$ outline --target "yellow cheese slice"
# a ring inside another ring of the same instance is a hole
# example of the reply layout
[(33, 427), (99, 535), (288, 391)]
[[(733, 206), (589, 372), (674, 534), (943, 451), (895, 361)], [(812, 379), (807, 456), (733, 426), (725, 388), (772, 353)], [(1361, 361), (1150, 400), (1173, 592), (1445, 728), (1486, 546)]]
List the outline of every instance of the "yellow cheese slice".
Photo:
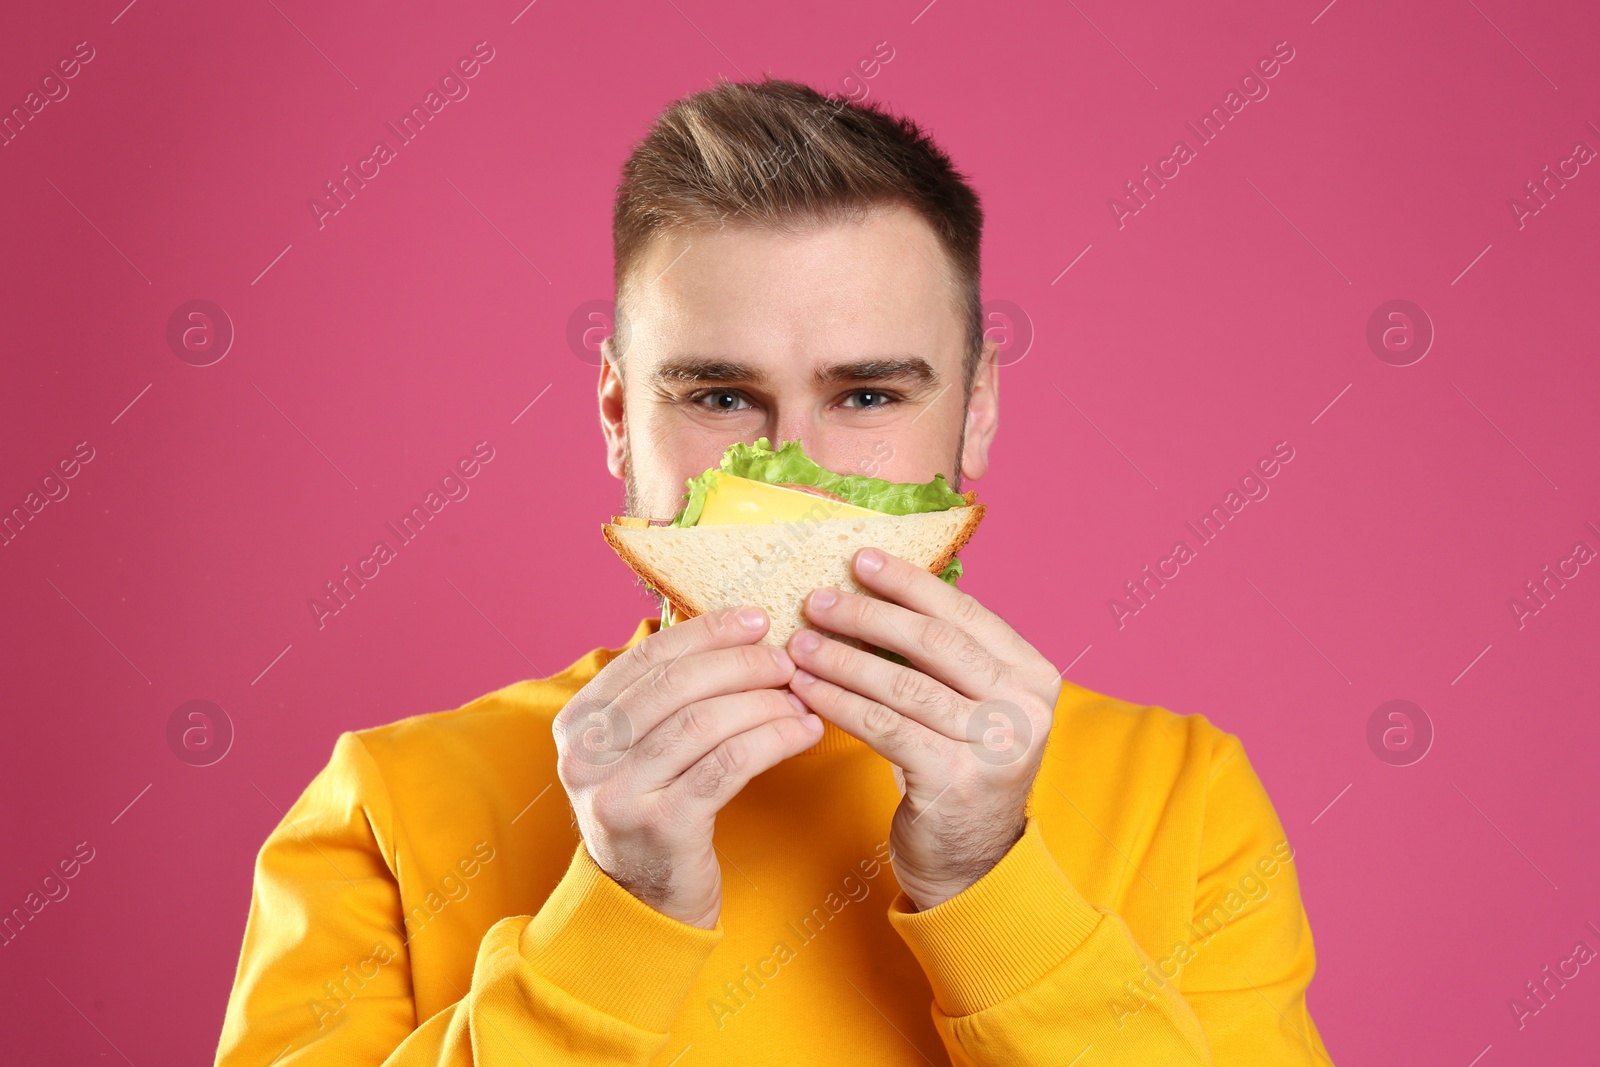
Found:
[(706, 495), (698, 525), (811, 521), (822, 519), (879, 516), (879, 512), (797, 490), (731, 475), (719, 473)]

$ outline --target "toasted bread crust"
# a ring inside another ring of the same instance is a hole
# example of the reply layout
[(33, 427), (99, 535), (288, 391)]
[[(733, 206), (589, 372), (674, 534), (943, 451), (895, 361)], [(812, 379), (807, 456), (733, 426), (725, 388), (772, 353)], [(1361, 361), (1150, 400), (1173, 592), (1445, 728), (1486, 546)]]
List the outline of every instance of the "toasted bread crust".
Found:
[(983, 517), (987, 506), (979, 504), (969, 504), (972, 509), (967, 521), (962, 527), (946, 553), (928, 567), (929, 571), (937, 577), (969, 541)]
[(697, 616), (699, 612), (691, 608), (681, 592), (671, 587), (670, 583), (649, 575), (643, 563), (627, 549), (613, 531), (618, 527), (606, 522), (602, 527), (603, 536), (617, 554), (647, 586), (662, 595), (680, 617), (685, 619)]

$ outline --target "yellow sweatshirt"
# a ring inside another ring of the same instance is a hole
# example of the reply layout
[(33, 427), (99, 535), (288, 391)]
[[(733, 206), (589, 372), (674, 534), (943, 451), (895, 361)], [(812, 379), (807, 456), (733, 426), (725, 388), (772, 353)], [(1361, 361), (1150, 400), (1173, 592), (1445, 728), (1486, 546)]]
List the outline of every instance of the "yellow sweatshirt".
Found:
[[(757, 778), (718, 816), (715, 841), (724, 869), (724, 904), (716, 930), (696, 929), (648, 908), (616, 884), (587, 857), (556, 775), (551, 717), (621, 649), (597, 649), (553, 678), (519, 682), (455, 710), (340, 736), (330, 760), (260, 849), (241, 956), (217, 1052), (217, 1065), (603, 1065), (814, 1064), (1289, 1065), (1330, 1063), (1304, 1000), (1315, 967), (1312, 940), (1284, 830), (1238, 739), (1197, 716), (1132, 705), (1065, 683), (1022, 840), (973, 887), (922, 913), (897, 889), (885, 839), (899, 797), (889, 763), (829, 724), (817, 746)], [(659, 620), (644, 619), (624, 649), (656, 631)]]

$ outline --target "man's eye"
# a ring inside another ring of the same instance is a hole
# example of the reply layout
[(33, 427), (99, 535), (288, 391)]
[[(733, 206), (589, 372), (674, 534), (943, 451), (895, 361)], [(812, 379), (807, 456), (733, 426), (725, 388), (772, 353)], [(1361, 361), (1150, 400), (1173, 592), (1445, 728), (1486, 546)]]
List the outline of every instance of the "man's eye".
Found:
[(864, 409), (879, 408), (896, 402), (898, 398), (893, 394), (877, 390), (861, 390), (850, 394), (850, 398), (860, 400), (856, 407)]
[(743, 410), (739, 405), (749, 406), (747, 401), (737, 392), (725, 390), (713, 390), (693, 395), (690, 399), (692, 403), (718, 411), (734, 411)]

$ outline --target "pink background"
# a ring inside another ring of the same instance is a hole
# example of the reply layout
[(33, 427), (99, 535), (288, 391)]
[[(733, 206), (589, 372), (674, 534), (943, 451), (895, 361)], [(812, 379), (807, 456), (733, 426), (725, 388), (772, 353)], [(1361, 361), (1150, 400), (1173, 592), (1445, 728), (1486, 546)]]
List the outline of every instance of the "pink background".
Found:
[[(1581, 540), (1600, 551), (1594, 319), (1600, 166), (1586, 165), (1522, 228), (1507, 201), (1581, 142), (1600, 149), (1600, 10), (1593, 5), (1303, 3), (982, 5), (960, 1), (756, 7), (727, 3), (240, 4), (115, 1), (14, 6), (0, 42), (0, 105), (9, 111), (83, 39), (96, 55), (0, 154), (1, 295), (0, 509), (18, 506), (81, 440), (95, 456), (0, 554), (4, 673), (0, 912), (20, 905), (51, 867), (87, 840), (95, 857), (0, 955), (0, 1061), (208, 1063), (231, 982), (257, 847), (345, 731), (444, 708), (625, 640), (649, 605), (595, 528), (622, 498), (602, 464), (591, 353), (566, 341), (573, 311), (610, 295), (610, 202), (622, 158), (659, 107), (726, 74), (858, 86), (925, 124), (975, 182), (988, 210), (985, 293), (1023, 309), (1034, 339), (1011, 344), (995, 472), (974, 486), (993, 511), (968, 552), (966, 584), (1083, 686), (1208, 717), (1243, 738), (1295, 846), (1320, 960), (1309, 1003), (1337, 1063), (1566, 1064), (1595, 1055), (1600, 970), (1589, 966), (1519, 1032), (1506, 1001), (1600, 926), (1596, 780), (1600, 566), (1588, 565), (1520, 628), (1508, 601)], [(1270, 488), (1120, 629), (1107, 603), (1280, 440), (1296, 451)], [(495, 456), (421, 536), (319, 631), (307, 602), (482, 440)], [(308, 203), (481, 40), (495, 50), (470, 87), (320, 230)], [(1107, 203), (1283, 40), (1296, 54), (1218, 138), (1119, 230)], [(1421, 362), (1393, 367), (1368, 348), (1368, 316), (1392, 298), (1420, 304), (1438, 335)], [(200, 768), (177, 759), (165, 732), (175, 708), (197, 698), (222, 706), (236, 734), (223, 760)], [(1368, 717), (1393, 698), (1420, 704), (1436, 735), (1423, 761), (1392, 767), (1368, 748)], [(168, 317), (194, 298), (221, 305), (237, 333), (224, 359), (197, 368), (168, 347)], [(867, 80), (855, 66), (883, 40), (895, 54)]]

